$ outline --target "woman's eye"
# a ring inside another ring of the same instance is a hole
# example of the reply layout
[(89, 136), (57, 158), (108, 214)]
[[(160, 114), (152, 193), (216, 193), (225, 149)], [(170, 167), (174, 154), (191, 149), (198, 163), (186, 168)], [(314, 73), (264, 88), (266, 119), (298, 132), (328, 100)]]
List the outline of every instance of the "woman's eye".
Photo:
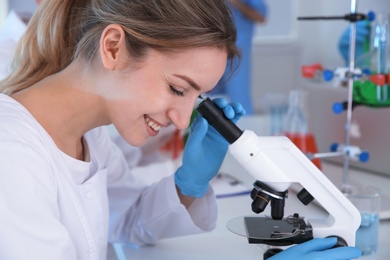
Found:
[(178, 96), (182, 96), (180, 97), (184, 96), (184, 92), (179, 91), (172, 86), (168, 86), (170, 87), (170, 91), (174, 94)]

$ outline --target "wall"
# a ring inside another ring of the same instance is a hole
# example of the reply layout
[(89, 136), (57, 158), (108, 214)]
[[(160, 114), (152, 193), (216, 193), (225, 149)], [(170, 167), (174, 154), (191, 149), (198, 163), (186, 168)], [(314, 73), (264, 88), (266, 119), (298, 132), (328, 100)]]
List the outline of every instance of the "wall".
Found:
[(0, 0), (0, 27), (1, 27), (7, 16), (8, 10), (8, 2), (4, 0)]
[[(33, 13), (35, 10), (37, 6), (34, 0), (8, 0), (9, 9), (13, 9), (18, 13)], [(7, 1), (7, 0), (0, 0), (1, 1)]]

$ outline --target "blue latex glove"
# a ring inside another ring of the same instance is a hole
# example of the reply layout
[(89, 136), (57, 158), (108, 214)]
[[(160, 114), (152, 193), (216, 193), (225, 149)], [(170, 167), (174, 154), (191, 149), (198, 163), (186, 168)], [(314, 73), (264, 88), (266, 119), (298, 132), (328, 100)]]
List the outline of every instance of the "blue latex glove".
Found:
[(271, 260), (288, 260), (292, 259), (307, 260), (341, 260), (356, 259), (360, 257), (362, 253), (358, 248), (352, 247), (342, 247), (332, 248), (337, 242), (337, 238), (331, 237), (333, 238), (317, 238), (301, 244), (293, 246), (268, 259)]
[(242, 0), (243, 3), (246, 4), (257, 11), (258, 12), (263, 16), (266, 18), (268, 14), (268, 8), (267, 4), (265, 0)]
[[(356, 59), (361, 56), (365, 52), (364, 48), (364, 44), (366, 40), (369, 40), (371, 29), (371, 27), (368, 21), (363, 20), (361, 21), (356, 22), (356, 38), (355, 55), (355, 59)], [(344, 60), (346, 65), (348, 65), (349, 61), (349, 56), (350, 28), (348, 25), (348, 27), (343, 33), (340, 38), (338, 46), (340, 54), (341, 54)], [(363, 64), (356, 64), (357, 66), (361, 66)]]
[[(189, 136), (184, 149), (182, 165), (175, 173), (175, 182), (183, 195), (199, 198), (203, 197), (206, 194), (210, 180), (217, 174), (222, 164), (228, 148), (228, 142), (199, 114), (195, 119), (191, 126), (191, 132)], [(241, 116), (245, 114), (245, 111), (240, 103), (228, 103), (224, 98), (218, 98), (213, 100), (223, 111), (226, 117), (236, 123)]]

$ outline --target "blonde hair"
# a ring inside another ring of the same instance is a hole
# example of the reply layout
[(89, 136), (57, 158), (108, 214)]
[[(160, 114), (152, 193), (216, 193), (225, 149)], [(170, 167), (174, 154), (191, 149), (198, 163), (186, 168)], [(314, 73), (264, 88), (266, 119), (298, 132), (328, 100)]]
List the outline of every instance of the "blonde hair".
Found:
[(239, 55), (236, 45), (236, 31), (229, 8), (226, 0), (44, 0), (30, 21), (26, 31), (19, 44), (13, 61), (11, 74), (0, 83), (0, 92), (10, 95), (30, 86), (46, 77), (62, 70), (70, 64), (73, 60), (81, 58), (90, 63), (93, 59), (98, 49), (100, 36), (106, 26), (110, 24), (120, 24), (125, 32), (127, 40), (127, 48), (131, 56), (137, 58), (142, 58), (148, 48), (152, 48), (159, 51), (166, 52), (187, 48), (210, 46), (216, 46), (227, 50), (229, 60), (235, 60)]

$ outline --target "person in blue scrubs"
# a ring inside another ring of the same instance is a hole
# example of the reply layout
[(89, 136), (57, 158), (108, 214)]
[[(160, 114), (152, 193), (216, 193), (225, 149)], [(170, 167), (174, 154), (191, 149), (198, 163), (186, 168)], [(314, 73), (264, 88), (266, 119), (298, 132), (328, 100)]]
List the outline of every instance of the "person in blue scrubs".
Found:
[(229, 72), (226, 71), (218, 87), (213, 90), (212, 94), (221, 95), (225, 95), (232, 101), (241, 103), (246, 111), (247, 115), (255, 113), (254, 112), (253, 104), (251, 94), (251, 68), (252, 62), (251, 58), (252, 50), (252, 41), (254, 29), (256, 23), (265, 23), (268, 12), (267, 5), (264, 0), (230, 0), (237, 30), (238, 36), (237, 41), (237, 45), (241, 52), (241, 59), (238, 67), (233, 76), (228, 79)]

